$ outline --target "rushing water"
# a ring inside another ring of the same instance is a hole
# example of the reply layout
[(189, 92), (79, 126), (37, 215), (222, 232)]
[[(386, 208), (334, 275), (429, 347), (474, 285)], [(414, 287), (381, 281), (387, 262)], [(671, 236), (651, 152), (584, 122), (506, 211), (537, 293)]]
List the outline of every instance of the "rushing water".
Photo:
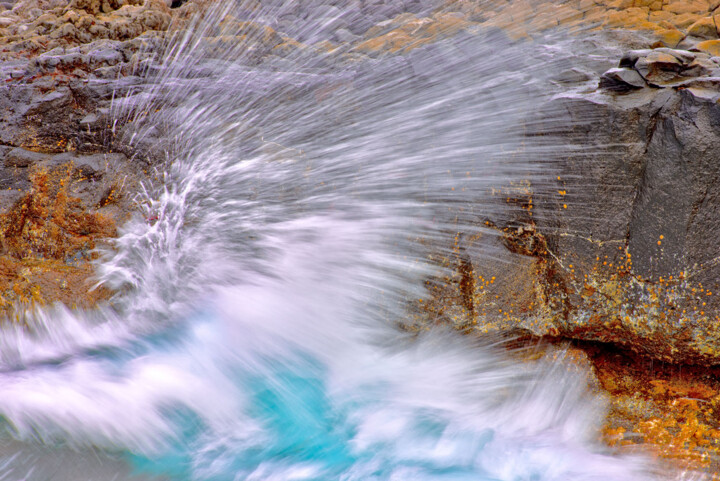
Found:
[[(0, 339), (1, 480), (167, 479), (176, 480), (657, 480), (647, 459), (613, 456), (597, 442), (603, 406), (587, 392), (585, 379), (555, 361), (531, 365), (513, 363), (489, 341), (473, 340), (438, 328), (411, 336), (394, 327), (408, 317), (408, 300), (423, 297), (422, 280), (439, 269), (426, 261), (428, 252), (443, 249), (456, 231), (473, 232), (484, 211), (501, 208), (487, 194), (494, 187), (531, 176), (552, 175), (552, 157), (573, 154), (574, 147), (522, 136), (534, 127), (527, 114), (546, 102), (562, 41), (514, 43), (498, 32), (477, 31), (407, 53), (372, 59), (317, 52), (259, 56), (264, 40), (258, 36), (209, 47), (203, 36), (215, 36), (223, 12), (216, 10), (168, 49), (165, 63), (142, 90), (115, 104), (116, 117), (130, 143), (149, 155), (165, 154), (156, 182), (141, 195), (142, 208), (98, 266), (102, 281), (120, 292), (111, 306), (85, 314), (57, 309), (36, 313), (27, 329), (6, 328)], [(233, 11), (272, 24), (292, 1), (259, 12)], [(293, 33), (306, 39), (318, 30), (310, 17)]]

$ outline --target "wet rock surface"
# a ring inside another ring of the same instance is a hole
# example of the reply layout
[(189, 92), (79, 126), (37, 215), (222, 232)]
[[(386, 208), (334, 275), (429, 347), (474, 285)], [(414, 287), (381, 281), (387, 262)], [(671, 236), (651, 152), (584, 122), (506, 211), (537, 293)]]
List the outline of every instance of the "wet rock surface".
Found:
[(641, 357), (606, 344), (576, 341), (572, 343), (550, 344), (537, 343), (523, 344), (525, 351), (510, 351), (512, 355), (525, 362), (548, 359), (564, 362), (569, 369), (592, 374), (589, 380), (590, 387), (600, 396), (608, 400), (608, 415), (601, 437), (606, 444), (616, 451), (627, 455), (652, 453), (658, 456), (657, 463), (669, 473), (676, 473), (679, 469), (698, 479), (715, 480), (720, 466), (720, 425), (717, 414), (720, 401), (720, 374), (716, 366), (712, 368), (664, 363)]
[[(569, 155), (558, 163), (549, 184), (510, 186), (497, 197), (516, 209), (510, 218), (490, 218), (485, 221), (497, 234), (462, 240), (457, 246), (471, 258), (477, 285), (471, 297), (475, 313), (483, 319), (478, 329), (531, 333), (535, 335), (592, 340), (616, 344), (653, 358), (676, 363), (718, 364), (720, 333), (717, 328), (719, 263), (718, 168), (715, 151), (720, 113), (717, 103), (720, 82), (713, 76), (689, 76), (701, 70), (687, 68), (697, 60), (699, 53), (661, 50), (627, 53), (616, 67), (601, 75), (597, 88), (586, 88), (555, 97), (551, 124), (546, 124), (541, 111), (532, 128), (586, 147), (584, 155)], [(670, 72), (674, 77), (667, 83), (649, 83), (641, 76), (650, 70), (637, 71), (636, 65), (651, 65), (660, 58), (655, 73)], [(504, 252), (511, 257), (510, 267), (482, 261), (489, 252)]]
[(130, 158), (132, 153), (115, 153), (110, 113), (113, 97), (124, 95), (143, 81), (146, 65), (152, 61), (161, 42), (161, 30), (168, 29), (171, 10), (162, 2), (102, 2), (81, 0), (73, 2), (17, 1), (0, 13), (0, 189), (0, 265), (0, 309), (21, 320), (23, 309), (33, 304), (61, 302), (70, 307), (89, 308), (113, 294), (105, 288), (94, 289), (93, 271), (90, 262), (96, 256), (95, 249), (106, 244), (133, 209), (132, 197), (142, 179), (146, 178), (147, 163)]

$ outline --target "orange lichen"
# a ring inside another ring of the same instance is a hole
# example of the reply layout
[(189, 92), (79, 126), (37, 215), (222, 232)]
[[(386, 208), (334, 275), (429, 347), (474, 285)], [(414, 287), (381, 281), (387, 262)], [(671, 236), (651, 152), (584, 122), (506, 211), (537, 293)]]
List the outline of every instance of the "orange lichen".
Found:
[(89, 252), (94, 247), (93, 238), (115, 236), (115, 226), (111, 220), (97, 213), (89, 213), (82, 210), (79, 200), (69, 197), (67, 190), (71, 177), (71, 168), (69, 164), (63, 169), (58, 169), (52, 172), (45, 170), (36, 171), (31, 176), (32, 188), (1, 221), (4, 251), (17, 258), (37, 257), (41, 258), (62, 259), (75, 255), (79, 251)]
[(720, 420), (717, 415), (720, 408), (720, 368), (705, 368), (658, 363), (615, 348), (606, 344), (573, 341), (572, 346), (562, 340), (559, 350), (553, 343), (538, 342), (538, 338), (525, 338), (509, 341), (506, 345), (511, 356), (525, 362), (534, 362), (541, 359), (564, 363), (568, 369), (590, 374), (590, 388), (610, 401), (608, 414), (599, 435), (603, 442), (619, 451), (643, 452), (658, 457), (657, 461), (669, 470), (700, 472), (708, 476), (697, 479), (720, 480)]
[(68, 189), (72, 180), (72, 169), (70, 164), (59, 168), (36, 170), (30, 176), (32, 186), (29, 192), (16, 203), (9, 212), (0, 217), (0, 227), (2, 250), (0, 257), (0, 307), (8, 313), (17, 303), (24, 304), (63, 302), (69, 307), (90, 307), (98, 301), (109, 297), (110, 292), (102, 287), (90, 292), (93, 271), (89, 262), (96, 240), (116, 235), (115, 225), (112, 220), (98, 213), (85, 211), (79, 200), (68, 195)]
[(662, 457), (670, 460), (685, 469), (703, 469), (710, 472), (717, 472), (720, 452), (720, 421), (717, 416), (720, 405), (720, 370), (660, 363), (598, 344), (581, 343), (579, 347), (589, 355), (601, 387), (611, 395), (611, 409), (603, 434), (604, 440), (611, 446), (643, 445)]

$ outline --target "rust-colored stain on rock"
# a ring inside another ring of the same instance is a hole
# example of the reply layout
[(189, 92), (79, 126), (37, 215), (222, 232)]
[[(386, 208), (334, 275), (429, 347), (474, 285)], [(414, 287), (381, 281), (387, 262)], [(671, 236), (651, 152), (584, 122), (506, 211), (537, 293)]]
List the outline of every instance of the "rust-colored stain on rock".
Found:
[(69, 183), (73, 182), (71, 164), (57, 168), (36, 170), (31, 176), (32, 188), (12, 208), (9, 212), (0, 216), (0, 227), (2, 247), (0, 258), (0, 306), (8, 315), (18, 304), (23, 305), (61, 302), (68, 307), (88, 308), (109, 297), (111, 293), (105, 288), (92, 289), (94, 272), (90, 263), (97, 240), (116, 235), (115, 221), (97, 212), (88, 212), (79, 201), (68, 194)]

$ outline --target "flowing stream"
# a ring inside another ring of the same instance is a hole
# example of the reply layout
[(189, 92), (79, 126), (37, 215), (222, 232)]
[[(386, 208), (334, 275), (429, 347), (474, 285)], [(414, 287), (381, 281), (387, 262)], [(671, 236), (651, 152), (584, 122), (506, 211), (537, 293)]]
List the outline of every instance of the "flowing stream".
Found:
[[(485, 212), (503, 208), (490, 195), (493, 188), (518, 180), (554, 175), (552, 158), (576, 154), (578, 149), (541, 136), (524, 135), (536, 127), (528, 116), (556, 92), (551, 81), (568, 41), (558, 34), (543, 41), (512, 41), (501, 32), (477, 30), (407, 52), (373, 58), (319, 50), (274, 54), (261, 30), (223, 40), (240, 23), (220, 26), (227, 13), (276, 26), (281, 14), (303, 2), (284, 2), (257, 12), (227, 1), (169, 45), (161, 67), (154, 67), (146, 86), (115, 103), (113, 112), (129, 143), (157, 159), (157, 179), (138, 195), (142, 207), (98, 265), (100, 280), (119, 293), (110, 305), (94, 311), (72, 312), (58, 307), (33, 314), (26, 328), (5, 327), (0, 336), (0, 480), (529, 480), (622, 480), (661, 479), (647, 458), (614, 455), (597, 440), (604, 407), (587, 389), (585, 377), (557, 362), (526, 364), (513, 361), (490, 340), (472, 338), (438, 328), (407, 334), (397, 327), (412, 315), (410, 301), (422, 298), (425, 278), (440, 273), (427, 254), (451, 248), (453, 234), (482, 232), (478, 221)], [(323, 28), (297, 13), (296, 35), (307, 41)]]

